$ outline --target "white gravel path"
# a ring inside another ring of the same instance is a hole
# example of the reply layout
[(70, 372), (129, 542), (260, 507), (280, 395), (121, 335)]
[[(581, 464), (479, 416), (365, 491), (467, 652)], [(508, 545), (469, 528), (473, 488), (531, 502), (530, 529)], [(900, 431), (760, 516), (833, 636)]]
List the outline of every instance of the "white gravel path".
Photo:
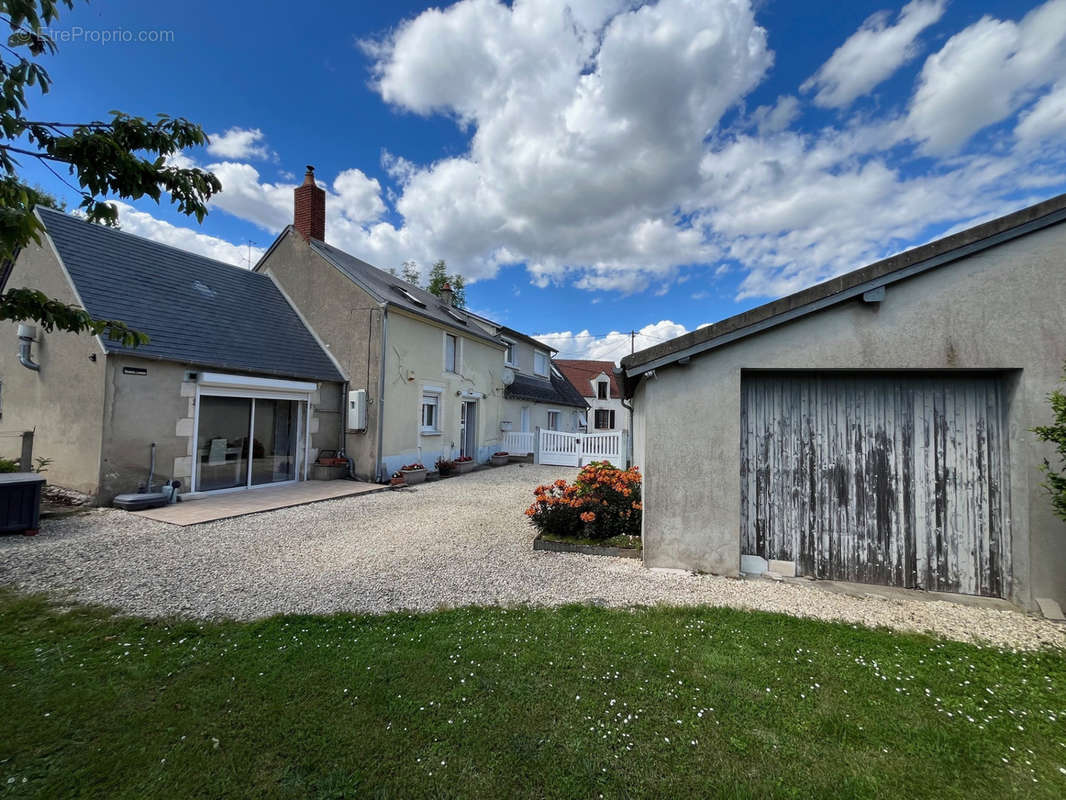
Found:
[(637, 560), (532, 551), (533, 530), (522, 513), (531, 500), (534, 485), (574, 474), (566, 468), (513, 465), (401, 491), (346, 498), (180, 529), (110, 509), (43, 523), (39, 537), (0, 536), (0, 584), (118, 608), (136, 615), (254, 618), (280, 613), (369, 612), (429, 610), (460, 605), (553, 605), (589, 601), (611, 606), (708, 604), (771, 611), (915, 631), (1009, 647), (1066, 646), (1066, 631), (1052, 623), (1016, 612), (929, 601), (853, 597), (828, 592), (811, 585), (738, 580), (644, 569)]

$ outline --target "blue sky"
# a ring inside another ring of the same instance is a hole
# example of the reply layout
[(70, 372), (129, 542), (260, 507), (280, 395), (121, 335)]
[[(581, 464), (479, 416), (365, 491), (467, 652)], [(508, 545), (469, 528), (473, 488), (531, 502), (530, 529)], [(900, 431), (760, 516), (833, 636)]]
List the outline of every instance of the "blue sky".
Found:
[[(56, 83), (50, 95), (32, 98), (32, 117), (76, 121), (101, 118), (109, 110), (186, 116), (214, 135), (211, 149), (181, 154), (181, 161), (211, 167), (225, 187), (202, 226), (150, 201), (119, 206), (124, 229), (240, 264), (263, 250), (291, 217), (291, 190), (309, 162), (330, 194), (327, 240), (381, 267), (443, 259), (475, 281), (468, 291), (470, 307), (549, 340), (567, 357), (616, 358), (628, 351), (630, 329), (641, 331), (637, 347), (650, 345), (878, 258), (1061, 192), (1066, 186), (1066, 0), (1037, 3), (914, 1), (909, 4), (719, 0), (539, 0), (507, 4), (470, 0), (433, 10), (416, 3), (152, 3), (102, 0), (66, 13), (57, 25), (60, 52), (45, 62)], [(76, 195), (40, 168), (27, 163), (25, 175), (76, 205)], [(139, 37), (143, 31), (164, 31), (167, 41), (101, 43), (102, 32)]]

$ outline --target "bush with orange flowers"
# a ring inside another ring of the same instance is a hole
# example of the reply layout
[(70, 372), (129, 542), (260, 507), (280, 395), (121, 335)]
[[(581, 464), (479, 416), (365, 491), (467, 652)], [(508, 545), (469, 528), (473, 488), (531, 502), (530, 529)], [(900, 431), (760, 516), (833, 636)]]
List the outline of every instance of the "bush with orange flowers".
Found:
[(639, 536), (641, 525), (641, 476), (638, 468), (620, 469), (607, 462), (593, 462), (582, 469), (572, 485), (560, 479), (549, 485), (538, 486), (534, 492), (535, 500), (525, 513), (537, 529), (544, 533), (557, 536), (605, 539), (620, 535)]

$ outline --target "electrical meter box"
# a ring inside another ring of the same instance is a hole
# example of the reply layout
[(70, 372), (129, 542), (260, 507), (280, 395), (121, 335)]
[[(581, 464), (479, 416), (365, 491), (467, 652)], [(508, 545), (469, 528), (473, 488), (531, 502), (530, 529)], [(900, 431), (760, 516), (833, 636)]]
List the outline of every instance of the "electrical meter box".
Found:
[(347, 427), (349, 431), (361, 431), (366, 429), (367, 425), (367, 391), (363, 389), (349, 391), (348, 396), (348, 404)]

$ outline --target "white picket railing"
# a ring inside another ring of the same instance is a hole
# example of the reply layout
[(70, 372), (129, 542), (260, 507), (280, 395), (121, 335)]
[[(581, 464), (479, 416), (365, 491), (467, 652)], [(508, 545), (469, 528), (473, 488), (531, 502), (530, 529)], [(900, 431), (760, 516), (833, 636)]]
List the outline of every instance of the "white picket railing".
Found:
[(514, 455), (527, 455), (534, 452), (534, 432), (505, 432), (502, 444), (502, 449), (508, 453)]
[(554, 431), (542, 429), (540, 433), (540, 445), (538, 459), (540, 464), (578, 467), (593, 461), (607, 461), (619, 467), (625, 467), (624, 438), (622, 432), (613, 432), (589, 434)]
[(625, 467), (623, 450), (624, 446), (622, 432), (593, 433), (583, 434), (582, 447), (582, 465), (591, 461), (608, 461), (617, 466)]

